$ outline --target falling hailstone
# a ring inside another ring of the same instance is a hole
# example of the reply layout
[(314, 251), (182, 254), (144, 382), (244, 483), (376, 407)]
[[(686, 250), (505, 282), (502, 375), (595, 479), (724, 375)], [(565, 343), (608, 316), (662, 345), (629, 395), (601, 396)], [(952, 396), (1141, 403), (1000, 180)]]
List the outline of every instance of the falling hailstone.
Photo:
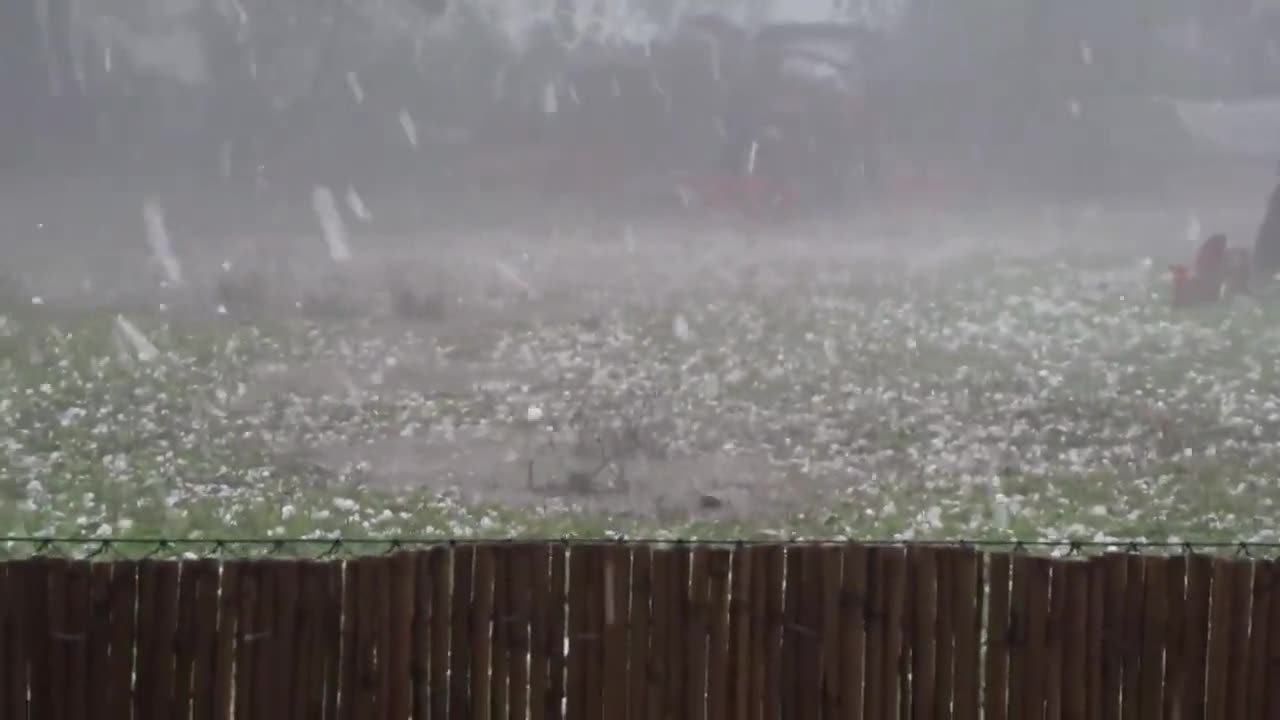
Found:
[(673, 332), (677, 338), (683, 341), (689, 341), (692, 337), (692, 332), (686, 318), (681, 314), (677, 314), (673, 321)]
[(149, 341), (141, 331), (126, 318), (122, 315), (117, 315), (115, 322), (115, 334), (117, 345), (128, 350), (128, 355), (144, 362), (150, 362), (159, 357), (159, 352), (155, 345)]
[(558, 99), (555, 84), (549, 83), (543, 88), (542, 109), (544, 113), (549, 115), (558, 113)]
[(371, 214), (361, 197), (353, 186), (349, 186), (347, 190), (346, 198), (348, 206), (354, 215), (363, 221), (368, 222), (372, 220)]
[(169, 283), (176, 286), (183, 284), (183, 278), (179, 262), (172, 249), (169, 235), (166, 228), (163, 211), (157, 203), (152, 200), (147, 200), (143, 207), (144, 223), (147, 241), (156, 259), (163, 269)]
[(317, 186), (313, 192), (313, 207), (321, 224), (325, 240), (329, 248), (331, 258), (336, 262), (342, 262), (349, 261), (352, 257), (351, 251), (347, 242), (347, 232), (332, 193), (327, 187)]
[(523, 278), (517, 272), (513, 267), (499, 260), (495, 260), (495, 267), (500, 276), (508, 283), (531, 297), (536, 294), (531, 285)]
[(355, 100), (358, 104), (362, 104), (364, 99), (364, 93), (358, 75), (353, 71), (349, 71), (346, 76), (347, 84)]
[(418, 145), (418, 135), (416, 126), (413, 119), (407, 109), (401, 109), (399, 116), (399, 120), (403, 130), (410, 144), (416, 148)]

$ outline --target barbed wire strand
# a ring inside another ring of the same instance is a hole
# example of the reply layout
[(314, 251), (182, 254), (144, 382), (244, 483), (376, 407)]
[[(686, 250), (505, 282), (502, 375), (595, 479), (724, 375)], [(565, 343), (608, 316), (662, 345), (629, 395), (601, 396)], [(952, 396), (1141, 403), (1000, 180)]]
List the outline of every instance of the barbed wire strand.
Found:
[(983, 550), (1002, 549), (1018, 554), (1034, 551), (1060, 551), (1065, 557), (1080, 556), (1092, 551), (1140, 553), (1144, 551), (1177, 551), (1188, 554), (1232, 551), (1237, 557), (1253, 558), (1255, 553), (1270, 554), (1280, 550), (1280, 542), (1218, 541), (1183, 541), (1044, 539), (938, 539), (916, 540), (894, 539), (843, 539), (794, 537), (783, 539), (753, 538), (748, 539), (624, 537), (536, 537), (464, 538), (432, 537), (370, 538), (317, 537), (307, 538), (209, 538), (50, 536), (0, 536), (0, 547), (12, 550), (14, 545), (31, 547), (9, 555), (36, 557), (75, 557), (68, 550), (82, 547), (81, 559), (92, 560), (129, 557), (131, 549), (141, 552), (140, 559), (185, 555), (233, 559), (243, 557), (294, 557), (326, 560), (444, 546), (510, 544), (557, 544), (567, 546), (626, 544), (641, 546), (701, 546), (714, 547), (867, 545), (872, 546), (960, 547)]

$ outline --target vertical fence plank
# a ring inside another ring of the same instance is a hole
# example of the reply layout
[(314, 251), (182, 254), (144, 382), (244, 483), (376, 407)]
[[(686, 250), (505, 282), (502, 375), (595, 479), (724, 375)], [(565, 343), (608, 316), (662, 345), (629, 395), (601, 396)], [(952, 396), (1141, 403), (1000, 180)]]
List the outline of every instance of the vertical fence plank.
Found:
[(356, 720), (359, 711), (360, 677), (360, 634), (361, 614), (358, 610), (361, 587), (361, 576), (364, 572), (364, 567), (357, 559), (349, 558), (342, 562), (341, 593), (341, 656), (339, 667), (337, 714), (340, 720)]
[(1085, 718), (1103, 718), (1104, 632), (1104, 621), (1107, 602), (1107, 590), (1105, 558), (1096, 557), (1089, 560), (1087, 569), (1089, 586), (1086, 645), (1085, 652), (1086, 711)]
[[(87, 705), (90, 645), (90, 563), (86, 561), (73, 561), (67, 569), (67, 610), (64, 628), (66, 648), (65, 671), (68, 675), (66, 707), (67, 717), (77, 719), (86, 717), (89, 706)], [(101, 712), (96, 707), (93, 712)]]
[[(430, 682), (430, 717), (434, 720), (445, 720), (450, 716), (452, 702), (449, 671), (451, 659), (452, 625), (455, 621), (452, 609), (454, 567), (456, 551), (451, 547), (438, 547), (429, 551), (432, 594)], [(540, 566), (543, 573), (540, 580), (535, 580), (531, 590), (534, 601), (540, 596), (545, 599), (546, 587), (546, 564), (544, 555), (540, 562), (535, 556), (533, 564), (535, 573)], [(545, 690), (545, 672), (543, 677)]]
[(1006, 553), (989, 555), (989, 579), (990, 584), (985, 666), (984, 716), (985, 720), (1007, 720), (1010, 636), (1011, 626), (1011, 592), (1010, 588), (1012, 556)]
[(443, 549), (436, 547), (414, 553), (414, 584), (410, 648), (410, 676), (412, 717), (416, 720), (425, 720), (431, 716), (431, 706), (433, 691), (431, 671), (432, 661), (435, 584), (439, 580), (435, 570), (436, 555)]
[(885, 707), (891, 700), (884, 695), (885, 679), (892, 671), (884, 661), (888, 623), (888, 611), (887, 548), (871, 547), (868, 553), (868, 585), (871, 604), (867, 617), (867, 628), (865, 652), (865, 665), (864, 716), (869, 719), (882, 717), (886, 713)]
[(1211, 720), (1227, 720), (1227, 699), (1229, 677), (1231, 632), (1233, 605), (1232, 593), (1235, 586), (1233, 582), (1233, 562), (1220, 558), (1213, 561), (1210, 607), (1209, 640), (1207, 659), (1206, 719)]
[(1025, 655), (1026, 667), (1022, 718), (1041, 718), (1046, 704), (1046, 677), (1049, 671), (1049, 656), (1046, 633), (1048, 625), (1048, 613), (1050, 597), (1052, 562), (1046, 558), (1034, 557), (1029, 559), (1026, 590), (1027, 596), (1026, 632), (1021, 639), (1026, 651)]
[(472, 649), (471, 690), (472, 718), (478, 720), (489, 717), (491, 678), (491, 648), (489, 640), (493, 613), (494, 583), (494, 549), (489, 544), (476, 545), (472, 592), (471, 643)]
[(163, 717), (172, 714), (175, 700), (176, 656), (175, 652), (178, 627), (178, 608), (181, 572), (181, 565), (176, 561), (163, 561), (158, 564), (155, 615), (141, 620), (156, 625), (153, 668), (156, 674), (153, 686), (155, 717)]
[(782, 617), (781, 628), (781, 659), (779, 680), (781, 696), (781, 712), (783, 717), (799, 717), (798, 696), (800, 690), (795, 678), (803, 672), (798, 668), (798, 651), (797, 646), (801, 638), (796, 630), (800, 625), (800, 606), (802, 575), (802, 560), (798, 546), (788, 546), (783, 549), (784, 565)]
[[(322, 717), (323, 707), (323, 690), (316, 678), (322, 676), (324, 655), (318, 646), (319, 640), (317, 627), (320, 604), (323, 598), (323, 587), (318, 587), (313, 568), (316, 562), (308, 560), (296, 560), (295, 565), (295, 603), (293, 641), (287, 650), (286, 661), (294, 665), (289, 689), (285, 690), (286, 701), (283, 705), (284, 718)], [(308, 714), (308, 707), (315, 708)]]
[[(240, 596), (242, 592), (240, 563), (224, 562), (221, 568), (221, 579), (219, 595), (219, 614), (214, 664), (213, 693), (213, 720), (230, 720), (234, 715), (233, 696), (236, 676), (235, 662), (238, 652)], [(113, 583), (122, 570), (118, 562), (113, 571)]]
[[(1280, 584), (1280, 559), (1272, 559), (1270, 563), (1271, 594), (1270, 613), (1268, 624), (1268, 656), (1271, 669), (1280, 667)], [(1270, 720), (1280, 720), (1280, 682), (1268, 682), (1266, 689), (1266, 717)]]
[(453, 550), (451, 606), (452, 610), (449, 679), (449, 720), (470, 720), (473, 702), (478, 700), (471, 697), (471, 628), (473, 612), (472, 593), (475, 547), (471, 545), (457, 545)]
[(388, 696), (386, 700), (386, 716), (392, 720), (408, 720), (412, 714), (415, 661), (414, 642), (418, 555), (410, 552), (399, 552), (392, 557), (388, 568), (390, 585), (388, 643), (385, 649), (385, 674), (387, 678)]
[(1103, 645), (1102, 650), (1102, 674), (1101, 683), (1102, 719), (1107, 720), (1118, 720), (1121, 716), (1126, 621), (1125, 608), (1128, 580), (1128, 558), (1121, 554), (1109, 554), (1100, 559), (1104, 570), (1104, 606), (1102, 622)]
[(110, 642), (108, 706), (108, 717), (126, 718), (133, 716), (135, 710), (141, 707), (136, 701), (134, 672), (138, 647), (137, 643), (139, 576), (139, 564), (131, 560), (122, 560), (114, 563), (111, 582), (111, 617)]
[(1274, 579), (1271, 574), (1272, 566), (1271, 562), (1255, 562), (1248, 653), (1246, 664), (1248, 668), (1247, 717), (1262, 719), (1266, 717), (1267, 684), (1276, 681), (1272, 674), (1268, 644), (1270, 635), (1269, 628)]
[[(246, 561), (236, 561), (239, 568), (238, 579), (239, 583), (237, 599), (238, 607), (237, 613), (238, 623), (234, 665), (235, 675), (233, 690), (235, 711), (233, 716), (237, 719), (254, 717), (253, 706), (256, 657), (256, 645), (265, 634), (263, 619), (258, 611), (261, 579), (261, 565)], [(142, 607), (140, 598), (140, 617)]]
[(590, 661), (587, 614), (588, 610), (587, 576), (589, 572), (589, 557), (584, 546), (575, 546), (569, 550), (568, 559), (569, 566), (568, 619), (568, 648), (566, 686), (566, 704), (565, 717), (569, 720), (586, 720), (586, 681), (587, 665)]
[(971, 548), (961, 548), (952, 553), (948, 585), (951, 590), (952, 623), (954, 628), (953, 675), (953, 717), (957, 720), (979, 720), (980, 704), (982, 669), (981, 652), (979, 639), (983, 625), (981, 591), (984, 584), (983, 571), (984, 558)]
[(174, 642), (177, 629), (177, 607), (179, 587), (179, 564), (173, 561), (144, 560), (140, 574), (139, 629), (139, 645), (137, 675), (137, 704), (150, 717), (169, 717), (172, 708), (175, 665)]
[(1066, 641), (1065, 626), (1068, 614), (1067, 576), (1074, 561), (1069, 559), (1056, 559), (1050, 562), (1050, 591), (1048, 617), (1045, 636), (1047, 655), (1047, 671), (1045, 675), (1045, 710), (1044, 717), (1048, 720), (1061, 720), (1063, 707), (1063, 689), (1066, 664)]
[(1252, 588), (1254, 561), (1238, 560), (1231, 563), (1231, 580), (1233, 584), (1231, 595), (1231, 620), (1229, 644), (1228, 693), (1226, 705), (1227, 715), (1232, 718), (1244, 718), (1247, 711), (1249, 625), (1251, 619), (1253, 594)]
[(763, 690), (762, 711), (764, 718), (778, 718), (782, 713), (784, 690), (782, 686), (785, 676), (783, 663), (784, 603), (784, 591), (787, 561), (784, 547), (779, 544), (765, 547), (762, 555), (767, 580), (763, 584), (764, 600), (764, 612), (760, 637), (763, 659), (763, 671), (760, 675)]
[(1170, 559), (1167, 568), (1167, 598), (1166, 647), (1164, 677), (1164, 708), (1163, 717), (1183, 717), (1184, 684), (1186, 671), (1185, 614), (1185, 594), (1187, 558), (1184, 554)]
[(328, 570), (325, 562), (311, 560), (301, 562), (298, 567), (297, 628), (293, 649), (296, 664), (290, 710), (293, 720), (307, 720), (323, 717), (325, 697), (325, 676), (330, 644), (326, 640), (326, 606), (330, 603)]
[(343, 679), (344, 655), (349, 651), (345, 646), (345, 633), (343, 617), (346, 602), (345, 587), (346, 562), (338, 560), (332, 560), (324, 563), (324, 572), (327, 595), (323, 612), (324, 642), (326, 653), (324, 676), (324, 720), (338, 720)]
[(628, 630), (631, 619), (630, 608), (632, 557), (632, 549), (629, 545), (618, 544), (605, 548), (603, 574), (603, 688), (602, 717), (608, 720), (615, 718), (626, 720), (630, 709), (628, 688), (630, 679), (629, 666)]
[(20, 582), (24, 585), (24, 616), (20, 622), (26, 627), (26, 645), (29, 670), (28, 681), (29, 694), (28, 701), (28, 711), (32, 717), (49, 718), (53, 713), (50, 683), (50, 636), (48, 622), (49, 613), (48, 590), (51, 560), (43, 557), (35, 557), (21, 564)]
[(585, 593), (586, 651), (584, 681), (584, 715), (587, 720), (602, 720), (603, 676), (604, 592), (604, 546), (593, 544), (585, 547), (587, 552)]
[(1092, 573), (1090, 564), (1084, 561), (1067, 563), (1065, 575), (1062, 622), (1059, 626), (1063, 645), (1062, 699), (1062, 717), (1068, 720), (1084, 720), (1090, 717), (1088, 707), (1088, 645), (1090, 637), (1089, 617)]
[(61, 558), (51, 557), (42, 560), (47, 570), (45, 624), (42, 634), (47, 647), (44, 668), (48, 704), (44, 716), (54, 720), (62, 720), (67, 717), (67, 667), (68, 635), (65, 627), (68, 603), (67, 592), (67, 576), (69, 569), (69, 562)]
[(494, 547), (493, 564), (493, 631), (490, 655), (493, 660), (493, 678), (489, 680), (489, 714), (493, 717), (506, 717), (511, 699), (511, 640), (513, 613), (511, 607), (511, 576), (513, 569), (511, 557), (516, 548), (509, 543)]
[(629, 680), (628, 717), (632, 720), (646, 720), (649, 716), (650, 653), (652, 608), (651, 601), (653, 594), (651, 552), (648, 545), (641, 544), (634, 548), (632, 554), (632, 573), (630, 593), (630, 619), (627, 642), (628, 652)]
[[(87, 628), (86, 632), (88, 657), (86, 703), (96, 714), (109, 712), (109, 698), (110, 678), (108, 673), (110, 646), (111, 620), (111, 581), (113, 564), (109, 562), (96, 562), (91, 565), (89, 582)], [(0, 598), (0, 668), (6, 667), (4, 631), (5, 615), (3, 607), (4, 600)], [(4, 670), (0, 669), (0, 715), (4, 710)], [(0, 563), (0, 585), (3, 585), (4, 567)], [(197, 716), (196, 720), (205, 720)]]
[(906, 595), (909, 575), (905, 552), (901, 547), (883, 548), (881, 555), (884, 571), (886, 608), (885, 615), (884, 652), (880, 657), (885, 669), (882, 679), (883, 717), (892, 720), (900, 717), (903, 703), (909, 697), (905, 691), (910, 691), (903, 683), (909, 670), (902, 663), (904, 652), (904, 628), (906, 620)]
[(180, 564), (176, 632), (174, 646), (175, 650), (174, 691), (173, 713), (175, 717), (189, 718), (192, 702), (192, 682), (194, 671), (196, 648), (196, 607), (198, 584), (194, 561), (184, 561)]
[(840, 602), (843, 618), (842, 631), (840, 635), (840, 667), (842, 691), (843, 717), (847, 720), (861, 720), (863, 716), (865, 659), (867, 622), (870, 608), (870, 596), (868, 572), (868, 552), (866, 547), (861, 545), (850, 545), (841, 550), (841, 594)]
[(531, 547), (532, 557), (530, 563), (532, 578), (530, 600), (530, 658), (529, 662), (530, 688), (530, 720), (544, 720), (548, 715), (550, 647), (552, 643), (551, 624), (551, 608), (548, 601), (549, 593), (550, 555), (553, 548), (543, 547)]
[(719, 548), (710, 550), (708, 560), (708, 605), (709, 619), (707, 703), (707, 717), (711, 720), (728, 720), (730, 700), (729, 679), (733, 665), (729, 655), (729, 646), (731, 641), (730, 624), (732, 552)]
[(691, 664), (687, 656), (688, 648), (687, 633), (689, 629), (689, 590), (691, 570), (691, 553), (688, 545), (681, 543), (673, 549), (674, 568), (669, 589), (670, 602), (669, 606), (668, 630), (670, 637), (668, 645), (668, 674), (667, 678), (668, 702), (674, 716), (682, 717), (686, 706), (686, 689), (690, 681)]
[(753, 545), (749, 550), (752, 578), (751, 591), (749, 664), (750, 668), (750, 687), (747, 698), (748, 717), (754, 720), (774, 716), (770, 714), (776, 706), (770, 704), (777, 692), (771, 694), (767, 685), (771, 676), (771, 652), (776, 640), (773, 634), (774, 622), (774, 602), (771, 598), (781, 591), (781, 583), (774, 585), (773, 548)]
[[(8, 568), (11, 562), (0, 560), (0, 712), (7, 716), (18, 717), (13, 697), (19, 694), (17, 690), (11, 688), (10, 668), (19, 662), (19, 658), (12, 655), (11, 641), (12, 633), (9, 616), (12, 605), (8, 576)], [(25, 700), (20, 715), (26, 716)], [(22, 694), (25, 699), (25, 690)]]
[(280, 604), (277, 599), (283, 594), (281, 569), (288, 561), (274, 559), (256, 560), (258, 574), (258, 601), (255, 610), (255, 632), (250, 641), (251, 650), (254, 655), (254, 666), (252, 705), (254, 718), (269, 718), (280, 717), (281, 694), (287, 694), (289, 669), (278, 667), (279, 649), (287, 630), (280, 617)]
[(1182, 635), (1184, 640), (1186, 669), (1183, 687), (1182, 718), (1206, 718), (1207, 693), (1206, 678), (1210, 637), (1210, 617), (1211, 587), (1214, 569), (1211, 559), (1203, 555), (1194, 554), (1187, 557), (1184, 621)]
[(795, 670), (796, 706), (799, 711), (799, 717), (819, 717), (822, 710), (823, 686), (822, 652), (824, 647), (822, 635), (823, 554), (820, 545), (806, 545), (798, 548), (796, 558), (799, 562), (799, 613), (797, 625), (791, 629), (798, 655)]
[(829, 718), (837, 718), (841, 716), (843, 695), (841, 665), (841, 638), (844, 623), (841, 602), (843, 559), (839, 546), (821, 547), (821, 618), (819, 635), (821, 651), (821, 680), (823, 699), (823, 716)]
[(22, 585), (19, 579), (18, 563), (14, 561), (0, 561), (0, 716), (24, 719), (27, 715), (27, 668), (25, 643), (21, 641), (22, 625)]
[(938, 720), (950, 720), (953, 716), (953, 703), (955, 680), (955, 666), (954, 662), (956, 627), (955, 566), (959, 552), (959, 548), (943, 548), (938, 550), (937, 585), (937, 613), (935, 649), (935, 674), (934, 705), (928, 709)]
[(217, 653), (218, 604), (219, 582), (219, 562), (209, 557), (189, 563), (184, 573), (189, 573), (189, 579), (194, 588), (193, 657), (191, 668), (191, 690), (192, 720), (212, 720), (216, 705), (215, 696), (215, 668)]
[(936, 648), (938, 616), (938, 555), (935, 549), (928, 547), (914, 547), (909, 551), (913, 588), (911, 599), (913, 615), (911, 627), (912, 717), (918, 718), (933, 717), (936, 701)]
[(1144, 597), (1143, 620), (1143, 638), (1140, 677), (1140, 716), (1146, 720), (1159, 720), (1163, 712), (1163, 675), (1162, 660), (1165, 647), (1165, 627), (1167, 622), (1168, 558), (1157, 556), (1143, 557)]
[(558, 544), (552, 547), (550, 554), (548, 609), (550, 618), (548, 686), (549, 690), (546, 707), (547, 718), (563, 718), (566, 693), (566, 614), (567, 547), (563, 544)]
[(707, 662), (708, 616), (708, 549), (704, 546), (694, 546), (689, 553), (690, 579), (687, 595), (684, 630), (687, 666), (684, 707), (685, 711), (683, 716), (692, 720), (706, 720), (706, 692), (708, 676)]
[(376, 558), (374, 565), (374, 592), (373, 613), (376, 623), (374, 627), (374, 675), (372, 688), (374, 693), (373, 718), (384, 718), (389, 709), (392, 675), (388, 666), (391, 648), (391, 635), (393, 616), (392, 558), (387, 556)]
[(1010, 645), (1009, 652), (1008, 716), (1014, 719), (1024, 717), (1027, 709), (1030, 659), (1030, 578), (1032, 574), (1033, 559), (1020, 551), (1013, 556), (1008, 636)]
[(1126, 557), (1126, 585), (1124, 603), (1124, 623), (1122, 633), (1122, 661), (1123, 665), (1121, 714), (1122, 720), (1141, 720), (1141, 670), (1144, 624), (1143, 613), (1145, 602), (1144, 557), (1130, 553)]
[(353, 622), (354, 635), (349, 663), (353, 670), (349, 687), (352, 698), (352, 720), (374, 716), (378, 680), (376, 676), (376, 659), (377, 623), (376, 610), (378, 586), (375, 559), (366, 557), (348, 560), (348, 571), (354, 575), (354, 591), (344, 608), (344, 616)]
[(531, 608), (532, 558), (536, 549), (528, 545), (517, 545), (510, 550), (509, 560), (510, 576), (507, 586), (508, 596), (507, 605), (512, 615), (508, 624), (510, 689), (507, 720), (524, 720), (528, 717), (529, 691), (530, 617)]
[(505, 720), (508, 711), (510, 684), (510, 634), (513, 620), (509, 593), (510, 575), (512, 571), (510, 557), (514, 546), (507, 544), (493, 547), (494, 570), (493, 593), (493, 617), (491, 639), (491, 671), (489, 716), (495, 720)]
[(670, 616), (672, 611), (671, 588), (675, 583), (674, 558), (673, 551), (666, 548), (656, 548), (652, 550), (651, 563), (653, 595), (652, 602), (650, 665), (647, 703), (649, 712), (647, 716), (653, 720), (669, 717), (673, 711), (669, 704), (667, 689), (670, 670), (667, 666), (668, 650), (674, 637), (670, 630)]
[(730, 583), (728, 613), (728, 643), (726, 659), (726, 696), (725, 717), (730, 720), (745, 720), (749, 715), (748, 697), (750, 678), (750, 597), (752, 589), (750, 555), (746, 547), (740, 544), (732, 551), (730, 567)]

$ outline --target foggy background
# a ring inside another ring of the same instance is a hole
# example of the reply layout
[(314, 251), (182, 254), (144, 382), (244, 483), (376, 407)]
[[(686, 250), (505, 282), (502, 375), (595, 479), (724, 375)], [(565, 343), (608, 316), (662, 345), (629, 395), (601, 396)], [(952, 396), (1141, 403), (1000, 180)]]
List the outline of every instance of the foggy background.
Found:
[(971, 0), (961, 3), (932, 0), (473, 0), (12, 0), (0, 9), (0, 172), (6, 177), (160, 176), (210, 182), (354, 185), (373, 195), (379, 185), (448, 191), (583, 182), (575, 173), (661, 187), (661, 179), (716, 163), (714, 134), (725, 91), (748, 70), (732, 60), (743, 40), (726, 31), (714, 53), (688, 20), (711, 10), (748, 33), (772, 22), (849, 22), (868, 29), (878, 146), (895, 167), (930, 168), (973, 187), (1080, 196), (1141, 192), (1190, 169), (1272, 161), (1258, 152), (1280, 141), (1228, 132), (1241, 147), (1209, 146), (1188, 136), (1178, 102), (1255, 100), (1277, 94), (1280, 9), (1242, 0)]

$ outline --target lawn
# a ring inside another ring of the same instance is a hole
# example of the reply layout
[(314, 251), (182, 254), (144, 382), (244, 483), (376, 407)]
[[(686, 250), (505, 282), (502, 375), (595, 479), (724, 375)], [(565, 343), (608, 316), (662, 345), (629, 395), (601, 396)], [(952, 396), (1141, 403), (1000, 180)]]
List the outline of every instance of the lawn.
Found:
[[(535, 250), (477, 250), (462, 243), (418, 263), (425, 269), (388, 285), (378, 267), (408, 264), (391, 256), (324, 271), (326, 290), (307, 293), (232, 270), (191, 271), (193, 289), (115, 305), (42, 298), (29, 285), (9, 284), (0, 313), (0, 536), (233, 537), (569, 537), (1022, 539), (1277, 541), (1280, 468), (1279, 302), (1265, 296), (1189, 313), (1169, 309), (1163, 257), (1119, 243), (1029, 251), (1013, 241), (951, 243), (920, 250), (831, 238), (769, 243), (709, 232), (675, 241), (632, 231), (616, 242), (563, 241)], [(127, 317), (160, 353), (140, 360), (115, 326), (118, 313)], [(406, 281), (431, 309), (418, 312), (386, 291)]]

